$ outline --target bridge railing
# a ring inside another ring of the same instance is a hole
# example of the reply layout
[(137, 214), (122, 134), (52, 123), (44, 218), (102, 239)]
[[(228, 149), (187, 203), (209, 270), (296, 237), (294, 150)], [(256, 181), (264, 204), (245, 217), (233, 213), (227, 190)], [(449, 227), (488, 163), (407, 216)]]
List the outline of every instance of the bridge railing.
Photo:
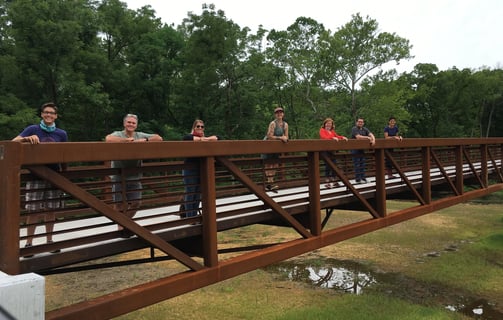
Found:
[[(275, 223), (293, 226), (303, 237), (319, 234), (323, 225), (321, 219), (312, 217), (320, 209), (329, 209), (355, 201), (360, 201), (373, 219), (386, 216), (386, 195), (408, 189), (421, 205), (430, 203), (432, 186), (438, 183), (450, 185), (453, 195), (462, 195), (465, 181), (470, 175), (481, 189), (489, 187), (488, 175), (492, 173), (501, 184), (502, 139), (409, 139), (401, 142), (379, 139), (374, 147), (363, 141), (336, 142), (317, 140), (299, 140), (286, 143), (266, 141), (220, 141), (204, 143), (188, 142), (153, 142), (138, 144), (93, 142), (71, 143), (52, 143), (33, 145), (7, 141), (0, 142), (0, 186), (3, 192), (0, 196), (2, 223), (0, 227), (0, 269), (11, 274), (33, 271), (42, 272), (149, 246), (159, 248), (192, 269), (201, 268), (187, 256), (176, 250), (180, 249), (189, 255), (195, 253), (205, 256), (207, 266), (219, 263), (200, 243), (179, 246), (175, 249), (164, 244), (203, 234), (201, 227), (214, 216), (216, 232), (252, 223)], [(111, 176), (141, 173), (142, 198), (128, 204), (138, 210), (132, 220), (114, 207)], [(182, 171), (192, 165), (183, 162), (188, 157), (200, 158), (202, 201), (201, 216), (183, 218), (185, 211), (179, 209), (186, 191)], [(44, 179), (58, 190), (57, 204), (47, 208), (38, 205), (40, 201), (27, 198), (26, 182)], [(365, 149), (367, 176), (372, 177), (368, 185), (354, 186), (354, 171), (351, 149)], [(324, 172), (327, 159), (325, 151), (331, 151), (328, 156), (336, 159), (336, 164), (330, 164), (344, 186), (330, 190), (324, 187)], [(279, 164), (274, 180), (281, 188), (279, 193), (265, 191), (265, 171), (267, 162)], [(143, 159), (143, 165), (138, 168), (118, 169), (110, 167), (110, 160)], [(50, 244), (44, 240), (48, 235), (45, 221), (27, 218), (54, 213), (56, 218), (55, 229), (49, 231), (54, 241)], [(387, 157), (400, 177), (386, 182), (384, 164)], [(36, 227), (33, 246), (25, 248), (28, 226)], [(62, 162), (69, 168), (62, 172), (54, 172), (45, 165)], [(260, 156), (265, 153), (278, 153), (282, 156), (277, 160), (263, 160)], [(118, 225), (131, 231), (139, 237), (125, 238)], [(376, 201), (371, 204), (364, 200), (372, 196)], [(306, 220), (299, 216), (307, 213), (311, 217)], [(386, 192), (386, 186), (396, 186)]]

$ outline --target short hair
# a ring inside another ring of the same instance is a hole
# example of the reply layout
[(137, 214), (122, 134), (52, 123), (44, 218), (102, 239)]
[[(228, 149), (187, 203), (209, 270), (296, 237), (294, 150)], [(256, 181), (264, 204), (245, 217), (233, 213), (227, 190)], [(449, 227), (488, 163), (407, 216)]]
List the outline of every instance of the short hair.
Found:
[(134, 114), (126, 114), (123, 119), (123, 123), (127, 118), (131, 117), (135, 118), (138, 123), (138, 116)]
[(58, 110), (58, 109), (56, 105), (54, 104), (56, 103), (50, 102), (46, 102), (48, 103), (44, 103), (40, 108), (40, 111), (43, 112), (45, 108), (50, 107), (54, 109), (57, 114)]
[(392, 116), (387, 120), (389, 121), (393, 120), (392, 119), (396, 121), (396, 118), (393, 116)]

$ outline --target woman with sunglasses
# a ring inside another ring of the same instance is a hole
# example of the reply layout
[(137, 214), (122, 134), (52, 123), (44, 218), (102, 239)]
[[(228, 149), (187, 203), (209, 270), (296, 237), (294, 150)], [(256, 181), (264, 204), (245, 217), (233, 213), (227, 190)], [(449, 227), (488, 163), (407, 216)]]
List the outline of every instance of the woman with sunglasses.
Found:
[[(185, 186), (185, 194), (183, 199), (183, 203), (180, 207), (180, 214), (181, 218), (197, 216), (201, 198), (200, 177), (199, 158), (187, 158), (185, 161), (185, 168), (182, 172)], [(197, 118), (193, 123), (191, 132), (183, 137), (183, 141), (193, 141), (197, 142), (212, 141), (216, 141), (220, 139), (217, 135), (205, 136), (204, 127), (204, 122)]]

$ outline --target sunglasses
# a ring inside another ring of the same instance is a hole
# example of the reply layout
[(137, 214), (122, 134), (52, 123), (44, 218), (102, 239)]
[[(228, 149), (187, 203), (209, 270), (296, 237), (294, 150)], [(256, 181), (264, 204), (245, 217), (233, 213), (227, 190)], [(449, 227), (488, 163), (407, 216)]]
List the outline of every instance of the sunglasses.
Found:
[(200, 128), (204, 129), (204, 125), (196, 125), (196, 128)]

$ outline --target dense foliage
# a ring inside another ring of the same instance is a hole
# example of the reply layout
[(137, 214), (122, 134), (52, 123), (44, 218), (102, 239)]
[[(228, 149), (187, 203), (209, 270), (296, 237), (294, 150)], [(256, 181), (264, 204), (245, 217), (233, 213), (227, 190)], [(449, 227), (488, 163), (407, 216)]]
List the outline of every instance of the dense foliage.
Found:
[(4, 129), (0, 134), (0, 140), (13, 139), (26, 125), (39, 122), (38, 106), (47, 101), (55, 101), (61, 110), (58, 125), (68, 131), (71, 142), (101, 140), (107, 133), (120, 128), (123, 114), (134, 113), (140, 116), (139, 130), (160, 133), (167, 140), (179, 140), (190, 128), (195, 118), (205, 119), (208, 133), (218, 134), (227, 139), (260, 139), (264, 134), (275, 105), (283, 105), (292, 138), (317, 138), (318, 128), (325, 117), (335, 118), (338, 133), (348, 135), (356, 116), (366, 117), (366, 125), (380, 137), (390, 115), (396, 116), (403, 135), (410, 137), (468, 137), (503, 136), (503, 129), (498, 125), (503, 119), (503, 70), (482, 67), (477, 71), (452, 69), (441, 71), (433, 64), (417, 64), (412, 72), (400, 74), (385, 66), (411, 58), (409, 41), (394, 33), (380, 32), (377, 21), (357, 14), (335, 31), (327, 30), (320, 22), (301, 16), (286, 30), (267, 30), (260, 28), (254, 33), (248, 28), (239, 26), (212, 5), (203, 5), (201, 15), (190, 13), (177, 27), (162, 23), (150, 6), (133, 11), (119, 0), (0, 0), (0, 123)]

